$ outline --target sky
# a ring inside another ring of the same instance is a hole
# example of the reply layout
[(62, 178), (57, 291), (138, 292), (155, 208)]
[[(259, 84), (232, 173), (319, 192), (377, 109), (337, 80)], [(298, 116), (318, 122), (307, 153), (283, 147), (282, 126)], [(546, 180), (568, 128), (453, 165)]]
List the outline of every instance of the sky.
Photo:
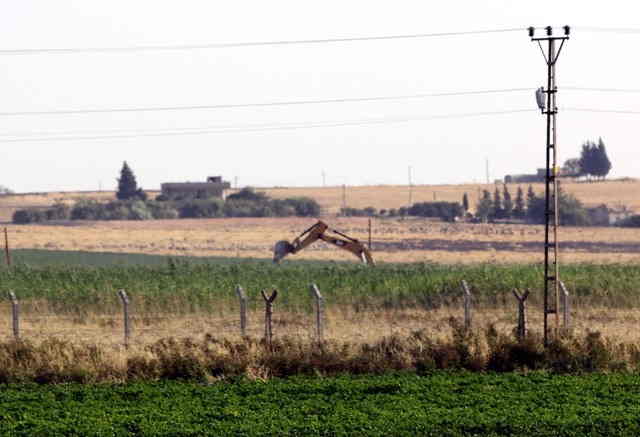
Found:
[[(583, 141), (603, 138), (613, 165), (611, 177), (640, 177), (638, 139), (639, 113), (575, 111), (571, 108), (640, 112), (640, 62), (638, 58), (640, 3), (629, 1), (445, 1), (263, 1), (63, 0), (0, 0), (0, 184), (18, 192), (30, 192), (114, 189), (123, 161), (127, 161), (144, 189), (158, 189), (162, 182), (199, 181), (216, 174), (241, 186), (304, 186), (406, 184), (411, 166), (413, 184), (442, 184), (486, 181), (486, 160), (492, 181), (510, 173), (530, 173), (545, 163), (545, 117), (537, 110), (533, 90), (546, 84), (546, 66), (539, 48), (527, 37), (526, 27), (552, 25), (558, 35), (565, 24), (572, 26), (571, 38), (561, 52), (557, 65), (559, 161), (578, 156)], [(308, 44), (258, 45), (181, 50), (99, 51), (16, 53), (6, 51), (24, 49), (93, 48), (199, 45), (439, 33), (522, 28), (521, 31), (466, 35)], [(275, 106), (180, 110), (17, 115), (6, 113), (122, 108), (229, 105), (274, 102), (361, 98), (524, 88), (513, 92), (387, 100)], [(170, 130), (198, 129), (218, 132), (189, 135), (155, 135)], [(616, 88), (626, 92), (583, 91), (574, 88)], [(483, 116), (452, 117), (477, 112), (494, 112)], [(602, 29), (638, 29), (635, 31), (606, 32)], [(386, 122), (374, 124), (360, 123), (374, 119)], [(220, 132), (220, 127), (233, 127), (232, 131)], [(120, 135), (116, 138), (86, 138)]]

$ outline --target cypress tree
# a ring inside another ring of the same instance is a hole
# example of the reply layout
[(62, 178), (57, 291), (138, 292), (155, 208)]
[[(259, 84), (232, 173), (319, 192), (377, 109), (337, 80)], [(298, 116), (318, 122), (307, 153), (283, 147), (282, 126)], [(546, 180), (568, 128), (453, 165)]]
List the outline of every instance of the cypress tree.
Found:
[(597, 169), (596, 175), (604, 180), (610, 171), (612, 166), (606, 151), (605, 145), (602, 139), (603, 138), (599, 138), (598, 144), (596, 148), (597, 164)]
[(463, 196), (462, 203), (463, 208), (465, 213), (468, 212), (469, 208), (469, 201), (467, 193), (465, 192)]
[(504, 184), (503, 187), (503, 214), (505, 218), (511, 218), (513, 215), (513, 203), (510, 192), (509, 193), (508, 188), (506, 184)]
[(496, 187), (494, 192), (493, 203), (493, 218), (503, 218), (504, 214), (504, 210), (502, 206), (502, 202), (500, 192), (497, 186)]
[(133, 172), (128, 165), (126, 161), (124, 161), (120, 174), (120, 178), (118, 178), (118, 190), (116, 194), (117, 199), (122, 200), (126, 200), (135, 198), (139, 197), (141, 190), (139, 190), (137, 184), (135, 176)]
[(530, 184), (528, 189), (527, 196), (527, 214), (536, 200), (536, 196), (531, 185)]
[(522, 189), (519, 185), (518, 188), (517, 193), (515, 201), (515, 206), (513, 212), (513, 216), (517, 218), (524, 218), (525, 214), (525, 207), (526, 209), (524, 198), (524, 194)]
[(486, 190), (483, 190), (483, 194), (478, 203), (476, 210), (476, 217), (480, 219), (481, 221), (486, 222), (489, 218), (492, 213), (493, 205), (490, 192)]

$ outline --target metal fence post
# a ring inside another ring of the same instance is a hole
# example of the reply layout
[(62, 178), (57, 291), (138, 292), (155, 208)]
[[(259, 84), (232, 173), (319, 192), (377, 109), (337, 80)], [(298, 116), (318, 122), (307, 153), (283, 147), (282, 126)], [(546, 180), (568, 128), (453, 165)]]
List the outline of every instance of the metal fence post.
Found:
[(261, 290), (262, 296), (265, 302), (265, 338), (270, 348), (272, 344), (273, 335), (272, 326), (273, 303), (276, 298), (278, 293), (275, 288), (270, 296), (266, 296), (265, 290)]
[(245, 292), (241, 286), (237, 285), (236, 289), (236, 293), (238, 297), (240, 304), (240, 326), (241, 334), (244, 338), (246, 336), (247, 322), (247, 313), (246, 315), (247, 307), (247, 297)]
[(472, 307), (471, 309), (472, 301), (472, 296), (470, 290), (466, 281), (462, 280), (461, 282), (463, 290), (464, 317), (465, 329), (470, 329), (472, 322)]
[(324, 299), (321, 293), (316, 284), (311, 284), (310, 290), (312, 295), (315, 299), (316, 307), (316, 337), (318, 341), (322, 341), (324, 337)]
[(125, 290), (122, 289), (118, 291), (118, 293), (123, 305), (124, 332), (124, 341), (125, 347), (128, 347), (129, 345), (131, 330), (130, 322), (129, 305), (130, 302), (127, 294)]
[(14, 339), (18, 340), (20, 336), (19, 327), (19, 303), (17, 297), (13, 291), (9, 291), (8, 295), (10, 299), (12, 307), (12, 324)]
[(565, 333), (569, 333), (571, 328), (570, 310), (571, 302), (570, 296), (569, 292), (561, 280), (559, 283), (561, 290), (561, 299), (563, 319), (563, 328)]
[(514, 295), (518, 301), (518, 323), (516, 331), (516, 335), (519, 340), (523, 340), (526, 335), (526, 300), (529, 295), (530, 291), (528, 288), (521, 296), (516, 288), (512, 290)]

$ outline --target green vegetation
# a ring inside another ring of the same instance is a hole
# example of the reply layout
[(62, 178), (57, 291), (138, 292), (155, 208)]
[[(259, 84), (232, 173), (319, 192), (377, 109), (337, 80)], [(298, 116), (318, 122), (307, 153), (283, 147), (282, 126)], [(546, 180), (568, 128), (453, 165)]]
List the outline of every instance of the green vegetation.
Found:
[(142, 195), (136, 194), (123, 200), (119, 200), (103, 203), (92, 200), (80, 200), (71, 207), (60, 203), (44, 209), (33, 208), (16, 210), (13, 216), (13, 222), (17, 224), (39, 223), (54, 220), (136, 220), (194, 218), (248, 217), (287, 217), (291, 216), (314, 217), (320, 215), (320, 205), (314, 200), (307, 197), (301, 197), (282, 199), (272, 199), (261, 193), (256, 193), (251, 189), (243, 189), (241, 192), (231, 195), (227, 201), (217, 198), (198, 198), (190, 197), (168, 200), (161, 195), (154, 201), (141, 199)]
[(402, 207), (398, 209), (382, 209), (378, 211), (375, 207), (356, 208), (348, 207), (340, 209), (340, 215), (350, 217), (366, 217), (385, 216), (389, 217), (410, 215), (410, 216), (439, 218), (445, 221), (451, 222), (457, 217), (461, 217), (465, 211), (463, 204), (456, 202), (421, 202), (413, 204), (409, 207)]
[[(61, 311), (95, 308), (117, 307), (116, 291), (122, 287), (131, 293), (139, 311), (151, 304), (154, 308), (180, 308), (184, 311), (236, 303), (234, 291), (236, 284), (242, 284), (252, 297), (257, 297), (260, 289), (275, 287), (282, 293), (278, 301), (279, 307), (296, 309), (308, 303), (308, 285), (315, 281), (326, 296), (328, 304), (346, 304), (364, 308), (372, 307), (399, 308), (411, 306), (430, 308), (450, 302), (460, 296), (460, 281), (465, 278), (472, 287), (478, 303), (491, 305), (509, 299), (512, 288), (530, 288), (534, 291), (530, 300), (534, 305), (539, 297), (537, 292), (542, 285), (542, 267), (527, 265), (495, 265), (382, 264), (374, 268), (348, 263), (289, 261), (282, 265), (273, 265), (270, 261), (156, 257), (140, 255), (86, 254), (86, 263), (100, 265), (103, 260), (114, 265), (99, 267), (73, 267), (77, 254), (60, 252), (51, 254), (37, 251), (15, 251), (15, 268), (0, 275), (0, 290), (14, 290), (23, 299), (45, 299)], [(563, 280), (582, 303), (600, 303), (617, 306), (640, 305), (638, 286), (640, 282), (640, 267), (632, 265), (585, 265), (564, 265)]]
[(267, 383), (242, 379), (229, 383), (202, 384), (171, 382), (92, 386), (72, 384), (43, 386), (23, 384), (0, 387), (0, 435), (13, 436), (47, 435), (118, 436), (136, 435), (145, 436), (274, 436), (470, 436), (634, 436), (640, 434), (638, 376), (629, 374), (555, 375), (540, 373), (503, 375), (437, 372), (424, 376), (399, 374), (371, 377), (305, 378), (275, 379)]

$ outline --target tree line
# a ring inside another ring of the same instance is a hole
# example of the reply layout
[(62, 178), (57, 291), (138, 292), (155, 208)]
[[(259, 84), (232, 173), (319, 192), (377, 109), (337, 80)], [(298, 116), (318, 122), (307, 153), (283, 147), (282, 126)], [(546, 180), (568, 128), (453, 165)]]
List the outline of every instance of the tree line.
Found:
[(138, 186), (135, 175), (128, 164), (124, 162), (118, 181), (118, 189), (116, 193), (116, 200), (104, 203), (93, 200), (81, 200), (72, 205), (57, 203), (51, 207), (43, 209), (35, 208), (21, 209), (14, 212), (12, 222), (20, 224), (35, 223), (53, 220), (140, 220), (190, 218), (253, 217), (287, 217), (291, 216), (314, 217), (320, 215), (320, 205), (313, 199), (306, 197), (298, 197), (282, 199), (273, 199), (248, 187), (223, 199), (219, 198), (202, 198), (197, 194), (183, 196), (179, 199), (167, 199), (160, 194), (155, 200), (149, 200), (147, 194)]

